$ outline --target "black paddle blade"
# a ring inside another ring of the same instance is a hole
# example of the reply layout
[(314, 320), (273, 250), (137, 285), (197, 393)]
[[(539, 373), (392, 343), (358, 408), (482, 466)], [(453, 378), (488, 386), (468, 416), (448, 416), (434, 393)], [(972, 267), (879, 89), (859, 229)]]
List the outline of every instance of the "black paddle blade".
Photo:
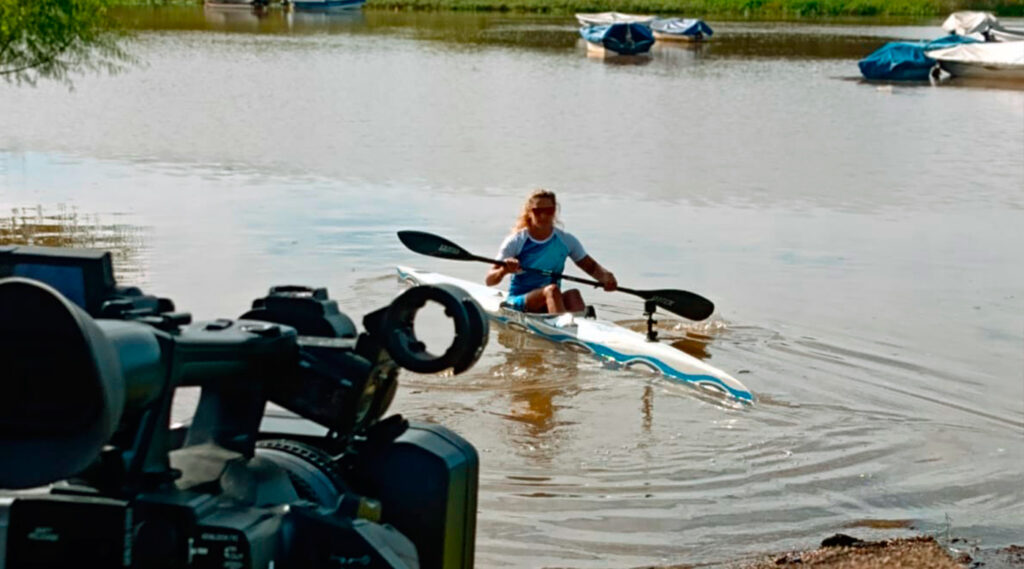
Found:
[(675, 314), (691, 320), (700, 321), (709, 317), (714, 311), (714, 304), (709, 300), (697, 294), (682, 290), (664, 289), (649, 291), (636, 291), (637, 295), (647, 300), (653, 301), (659, 306)]
[(442, 258), (458, 260), (473, 260), (474, 256), (456, 244), (442, 237), (425, 232), (410, 230), (402, 230), (397, 233), (398, 237), (405, 246), (415, 252), (425, 255)]

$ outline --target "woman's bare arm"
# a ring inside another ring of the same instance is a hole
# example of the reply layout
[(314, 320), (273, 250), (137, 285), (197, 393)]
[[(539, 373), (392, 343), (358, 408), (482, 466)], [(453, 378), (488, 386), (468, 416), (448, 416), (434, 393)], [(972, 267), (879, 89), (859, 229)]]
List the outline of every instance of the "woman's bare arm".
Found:
[(604, 289), (608, 291), (614, 291), (617, 287), (617, 281), (614, 274), (604, 268), (594, 259), (588, 255), (576, 263), (579, 268), (590, 275), (602, 284)]

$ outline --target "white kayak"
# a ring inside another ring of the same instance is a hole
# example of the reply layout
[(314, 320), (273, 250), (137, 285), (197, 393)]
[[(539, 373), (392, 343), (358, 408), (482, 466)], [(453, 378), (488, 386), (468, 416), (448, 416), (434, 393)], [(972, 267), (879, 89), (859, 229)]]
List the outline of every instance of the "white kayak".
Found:
[(744, 403), (753, 403), (755, 397), (742, 383), (728, 374), (668, 344), (648, 341), (645, 335), (608, 321), (572, 313), (558, 315), (528, 314), (504, 306), (508, 294), (503, 290), (433, 272), (398, 266), (397, 270), (399, 279), (414, 284), (450, 284), (460, 287), (472, 296), (492, 320), (595, 355), (601, 358), (614, 361), (626, 367), (644, 367), (672, 379), (709, 391), (727, 396)]

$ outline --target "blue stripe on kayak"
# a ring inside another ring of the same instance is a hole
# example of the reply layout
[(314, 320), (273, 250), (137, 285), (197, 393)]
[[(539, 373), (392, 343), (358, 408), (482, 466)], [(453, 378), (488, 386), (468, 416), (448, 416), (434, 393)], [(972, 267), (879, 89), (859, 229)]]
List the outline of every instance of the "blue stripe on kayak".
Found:
[(561, 343), (570, 341), (584, 345), (598, 356), (606, 357), (623, 364), (641, 360), (656, 366), (666, 377), (682, 380), (687, 383), (702, 384), (709, 383), (725, 391), (740, 401), (752, 403), (754, 399), (752, 392), (735, 389), (724, 382), (719, 378), (710, 375), (686, 374), (666, 364), (660, 360), (646, 355), (629, 355), (618, 352), (604, 345), (582, 341), (575, 337), (568, 335), (549, 334), (531, 324), (527, 324), (530, 330), (540, 336)]

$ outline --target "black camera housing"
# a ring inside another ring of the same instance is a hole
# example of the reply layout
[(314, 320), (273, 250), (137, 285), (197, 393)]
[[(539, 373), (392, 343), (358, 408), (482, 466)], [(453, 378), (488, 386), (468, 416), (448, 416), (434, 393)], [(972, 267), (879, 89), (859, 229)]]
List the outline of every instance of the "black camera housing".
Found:
[[(362, 333), (321, 287), (276, 286), (239, 318), (192, 323), (189, 314), (175, 311), (173, 302), (115, 284), (110, 252), (33, 247), (0, 247), (0, 372), (0, 490), (0, 544), (0, 569), (78, 566), (160, 568), (209, 567), (473, 567), (479, 455), (467, 441), (442, 426), (405, 420), (399, 415), (382, 418), (393, 398), (401, 365), (423, 372), (467, 369), (479, 356), (489, 336), (485, 317), (469, 295), (457, 288), (416, 287), (364, 318)], [(412, 325), (419, 307), (429, 300), (441, 303), (456, 323), (454, 344), (441, 356), (431, 355), (415, 337)], [(199, 386), (199, 404), (190, 424), (170, 427), (170, 410), (175, 388)]]

